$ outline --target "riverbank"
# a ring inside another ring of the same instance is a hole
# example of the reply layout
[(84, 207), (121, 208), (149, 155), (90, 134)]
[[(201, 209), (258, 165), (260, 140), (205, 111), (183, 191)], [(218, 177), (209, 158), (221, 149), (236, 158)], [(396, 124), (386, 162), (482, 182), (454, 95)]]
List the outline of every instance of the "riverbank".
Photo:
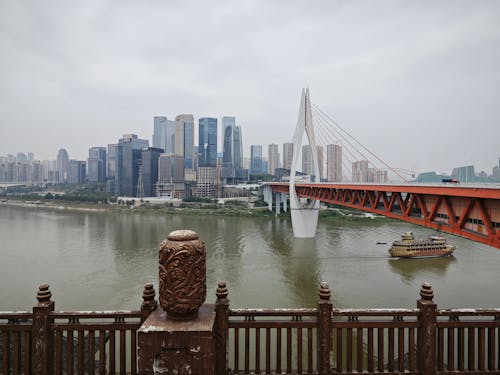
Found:
[[(275, 213), (268, 210), (267, 206), (263, 207), (247, 207), (243, 205), (222, 205), (208, 208), (200, 205), (199, 207), (190, 207), (186, 204), (182, 204), (178, 207), (162, 206), (127, 206), (115, 204), (101, 203), (76, 202), (45, 200), (29, 201), (15, 200), (11, 199), (0, 201), (0, 205), (24, 207), (34, 209), (63, 210), (85, 212), (109, 212), (133, 214), (146, 214), (158, 216), (171, 215), (205, 216), (270, 217), (274, 217)], [(334, 208), (327, 208), (321, 210), (319, 215), (321, 220), (334, 221), (342, 221), (377, 220), (390, 221), (391, 219), (381, 216), (348, 209)], [(278, 217), (290, 217), (290, 212), (282, 213)]]
[(189, 215), (208, 216), (212, 215), (217, 216), (269, 217), (273, 217), (274, 213), (267, 210), (267, 207), (260, 207), (248, 208), (245, 206), (235, 206), (229, 205), (216, 208), (196, 208), (186, 207), (144, 206), (129, 206), (105, 203), (98, 203), (55, 201), (42, 200), (32, 201), (9, 200), (0, 201), (0, 206), (14, 206), (35, 209), (64, 210), (87, 212), (111, 212), (137, 214), (148, 214), (161, 215), (176, 214)]

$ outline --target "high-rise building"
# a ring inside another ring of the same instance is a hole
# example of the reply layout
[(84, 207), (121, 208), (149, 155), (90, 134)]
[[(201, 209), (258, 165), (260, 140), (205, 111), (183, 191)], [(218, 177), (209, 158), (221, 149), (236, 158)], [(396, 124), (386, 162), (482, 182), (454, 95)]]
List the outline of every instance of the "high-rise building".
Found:
[(116, 160), (117, 148), (117, 144), (108, 144), (107, 151), (107, 177), (114, 178), (116, 174)]
[(175, 149), (175, 140), (176, 122), (169, 120), (164, 116), (155, 116), (154, 119), (153, 147), (163, 149), (165, 153), (174, 153)]
[(253, 174), (259, 174), (263, 173), (262, 162), (262, 145), (251, 145), (250, 149), (251, 149), (250, 169), (250, 173)]
[(184, 157), (184, 167), (187, 169), (194, 169), (194, 119), (193, 115), (187, 114), (182, 114), (177, 116), (176, 115), (175, 146), (175, 154)]
[(87, 162), (87, 176), (89, 182), (104, 182), (106, 178), (106, 166), (107, 162), (106, 157), (106, 147), (93, 147), (89, 149), (89, 156)]
[(165, 150), (166, 133), (166, 129), (167, 117), (163, 116), (154, 116), (153, 119), (154, 124), (152, 142), (154, 148), (159, 148)]
[(360, 161), (356, 161), (352, 163), (352, 182), (369, 182), (369, 178), (368, 161), (366, 160), (362, 160)]
[(28, 158), (26, 154), (21, 152), (18, 152), (16, 156), (16, 161), (19, 163), (26, 163), (28, 162)]
[(69, 158), (68, 153), (65, 149), (61, 149), (58, 151), (57, 160), (58, 182), (65, 182), (67, 179)]
[(469, 166), (457, 167), (453, 169), (452, 173), (452, 177), (456, 178), (457, 179), (461, 182), (475, 182), (476, 180), (476, 176), (474, 168), (474, 166), (470, 165)]
[(313, 162), (312, 149), (310, 145), (305, 145), (303, 146), (302, 147), (302, 172), (309, 175), (314, 175), (314, 167)]
[(148, 148), (149, 144), (148, 140), (140, 139), (134, 134), (126, 134), (119, 141), (117, 146), (116, 165), (115, 188), (115, 194), (118, 195), (130, 197), (136, 197), (139, 178), (139, 168), (141, 161), (141, 153), (144, 148)]
[(199, 137), (198, 148), (198, 167), (217, 167), (217, 118), (204, 117), (199, 119), (199, 129), (198, 133)]
[(371, 176), (372, 178), (370, 182), (381, 183), (387, 183), (388, 181), (388, 172), (387, 170), (373, 169), (375, 170), (371, 171)]
[(29, 179), (32, 183), (41, 182), (43, 181), (43, 167), (42, 163), (38, 160), (32, 160), (29, 165), (30, 167), (30, 179)]
[(68, 160), (67, 177), (67, 183), (72, 184), (83, 184), (86, 179), (86, 162), (77, 160)]
[(181, 199), (184, 198), (185, 192), (184, 160), (182, 156), (171, 154), (161, 154), (158, 163), (158, 176), (157, 191), (156, 189), (157, 196), (164, 197), (169, 197)]
[(334, 144), (328, 144), (327, 147), (327, 180), (330, 182), (342, 182), (342, 146)]
[(316, 146), (318, 162), (319, 172), (319, 181), (324, 178), (324, 150), (323, 146), (318, 145)]
[(286, 169), (290, 170), (291, 168), (292, 163), (293, 159), (293, 152), (294, 144), (290, 142), (283, 144), (283, 168)]
[(235, 124), (235, 117), (226, 116), (222, 118), (223, 138), (223, 162), (224, 166), (231, 166), (235, 168), (242, 168), (243, 156), (242, 145), (241, 128)]
[(272, 175), (274, 175), (277, 168), (279, 168), (279, 163), (280, 157), (277, 144), (269, 144), (268, 147), (268, 173)]
[(156, 195), (156, 191), (155, 187), (158, 181), (159, 165), (159, 158), (163, 151), (162, 149), (150, 147), (142, 150), (141, 158), (140, 173), (140, 179), (142, 183), (142, 191), (141, 193), (143, 197), (151, 197)]
[[(302, 172), (306, 174), (311, 176), (315, 176), (315, 167), (313, 159), (312, 147), (309, 145), (303, 145), (302, 148)], [(324, 150), (323, 146), (317, 145), (316, 148), (318, 167), (320, 176), (319, 174), (317, 181), (320, 181), (324, 176)]]
[(229, 180), (246, 180), (248, 177), (248, 170), (243, 169), (243, 158), (242, 137), (241, 128), (235, 124), (235, 117), (226, 116), (222, 118), (223, 140), (223, 146), (222, 177), (226, 182)]
[(196, 188), (196, 196), (200, 197), (217, 198), (220, 189), (220, 185), (219, 168), (215, 167), (198, 167), (197, 171)]

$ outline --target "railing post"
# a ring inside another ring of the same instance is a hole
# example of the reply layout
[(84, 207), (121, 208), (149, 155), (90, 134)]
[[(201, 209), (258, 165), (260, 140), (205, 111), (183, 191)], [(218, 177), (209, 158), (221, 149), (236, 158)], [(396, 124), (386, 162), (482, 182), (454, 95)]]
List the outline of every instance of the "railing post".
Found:
[(436, 375), (436, 359), (437, 355), (436, 350), (436, 312), (437, 308), (433, 301), (433, 291), (431, 285), (428, 283), (423, 283), (420, 293), (421, 299), (417, 300), (419, 328), (417, 348), (418, 362), (420, 372), (426, 375)]
[(332, 304), (330, 300), (331, 292), (327, 282), (321, 282), (319, 289), (318, 316), (317, 339), (318, 339), (317, 352), (318, 374), (323, 375), (327, 375), (331, 374), (331, 364), (330, 357), (332, 345)]
[(43, 285), (40, 285), (36, 297), (38, 301), (37, 305), (33, 307), (33, 319), (32, 342), (33, 357), (32, 361), (33, 373), (35, 375), (51, 375), (53, 367), (53, 334), (51, 325), (52, 321), (50, 314), (54, 309), (55, 304), (51, 299), (52, 294), (47, 283)]
[(144, 301), (141, 311), (141, 318), (147, 316), (137, 331), (138, 353), (138, 375), (173, 374), (213, 375), (215, 371), (214, 337), (216, 317), (215, 306), (211, 304), (205, 304), (206, 292), (206, 251), (204, 242), (200, 240), (195, 232), (188, 230), (178, 230), (170, 233), (165, 241), (161, 242), (159, 254), (159, 308), (155, 308), (153, 285), (146, 285)]
[(216, 375), (227, 375), (227, 349), (228, 331), (229, 309), (229, 299), (227, 299), (228, 291), (225, 281), (219, 281), (216, 293), (217, 297), (215, 307), (216, 314), (215, 335), (215, 371)]
[(145, 321), (152, 311), (156, 310), (157, 306), (157, 302), (155, 299), (155, 291), (152, 283), (148, 283), (144, 285), (143, 296), (143, 301), (141, 305), (141, 324)]

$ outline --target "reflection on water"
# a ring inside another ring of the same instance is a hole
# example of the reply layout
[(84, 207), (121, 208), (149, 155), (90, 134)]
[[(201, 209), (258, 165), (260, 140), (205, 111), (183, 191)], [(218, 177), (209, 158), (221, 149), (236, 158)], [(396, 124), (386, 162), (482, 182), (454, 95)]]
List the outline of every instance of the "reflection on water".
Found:
[(0, 230), (2, 261), (0, 265), (0, 310), (30, 309), (35, 300), (34, 295), (39, 284), (49, 283), (58, 309), (138, 309), (143, 286), (148, 281), (157, 285), (159, 245), (169, 232), (178, 229), (192, 229), (205, 241), (207, 250), (207, 301), (214, 302), (217, 280), (227, 280), (231, 307), (314, 307), (317, 301), (317, 292), (320, 281), (328, 282), (333, 292), (332, 299), (335, 307), (414, 307), (422, 282), (432, 282), (439, 307), (500, 307), (500, 290), (496, 286), (500, 281), (500, 251), (462, 238), (447, 236), (450, 243), (456, 246), (455, 257), (427, 259), (391, 259), (387, 251), (389, 245), (377, 245), (378, 241), (390, 243), (405, 231), (412, 230), (418, 238), (434, 234), (431, 230), (396, 221), (374, 220), (345, 221), (320, 219), (316, 239), (294, 239), (290, 222), (284, 218), (253, 218), (117, 213), (75, 212), (0, 206)]
[(456, 262), (456, 258), (453, 256), (434, 258), (418, 258), (414, 259), (392, 258), (388, 260), (389, 264), (394, 272), (400, 274), (401, 279), (404, 283), (413, 285), (415, 280), (416, 276), (422, 273), (431, 273), (439, 277), (446, 277), (446, 271), (452, 263)]

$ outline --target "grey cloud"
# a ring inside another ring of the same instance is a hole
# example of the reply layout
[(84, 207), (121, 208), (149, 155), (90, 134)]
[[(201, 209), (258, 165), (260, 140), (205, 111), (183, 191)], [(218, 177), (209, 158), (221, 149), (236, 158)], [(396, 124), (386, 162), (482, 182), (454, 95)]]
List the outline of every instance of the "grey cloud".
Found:
[[(152, 135), (152, 116), (163, 113), (171, 118), (178, 113), (191, 112), (196, 117), (234, 115), (242, 125), (246, 150), (250, 144), (283, 143), (291, 138), (296, 121), (301, 87), (311, 86), (313, 100), (361, 141), (390, 163), (417, 170), (448, 170), (456, 164), (477, 163), (479, 168), (490, 168), (498, 156), (500, 149), (494, 139), (500, 139), (500, 110), (495, 102), (500, 93), (500, 3), (483, 1), (400, 2), (328, 1), (261, 1), (245, 2), (223, 1), (110, 1), (56, 2), (0, 2), (0, 69), (0, 154), (34, 150), (39, 158), (54, 158), (58, 147), (67, 147), (72, 157), (84, 158), (90, 146), (114, 142), (125, 132), (133, 130), (148, 138)], [(441, 139), (447, 139), (455, 146), (445, 153), (438, 151)], [(428, 152), (423, 156), (420, 144), (426, 144)], [(479, 139), (481, 134), (488, 134), (487, 140)]]

